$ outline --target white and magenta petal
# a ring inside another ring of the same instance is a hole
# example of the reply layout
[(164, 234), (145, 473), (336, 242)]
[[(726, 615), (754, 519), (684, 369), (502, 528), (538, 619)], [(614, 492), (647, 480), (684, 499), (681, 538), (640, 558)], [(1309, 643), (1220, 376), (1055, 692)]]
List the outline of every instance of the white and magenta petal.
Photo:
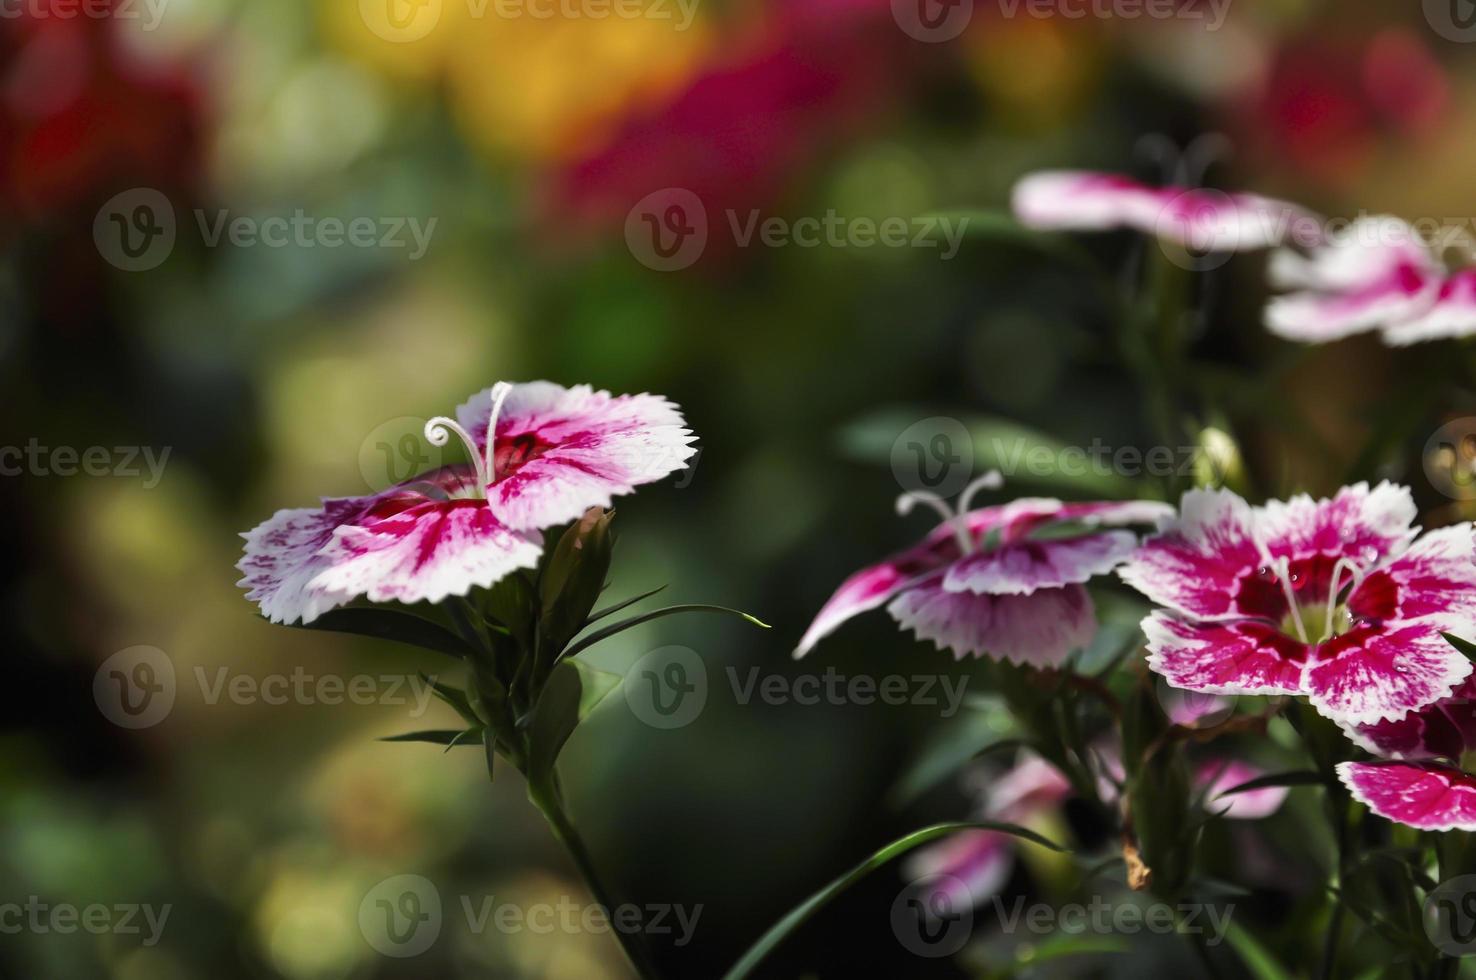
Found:
[(1476, 333), (1476, 268), (1465, 268), (1443, 279), (1429, 308), (1411, 318), (1387, 326), (1383, 331), (1383, 339), (1391, 345), (1400, 346), (1428, 340), (1463, 337)]
[(888, 611), (904, 629), (911, 630), (921, 639), (954, 652), (956, 659), (966, 655), (985, 656), (1040, 667), (1060, 666), (1071, 652), (1087, 645), (1096, 633), (1096, 621), (1091, 600), (1083, 586), (1074, 585), (1022, 595), (979, 595), (967, 592), (949, 592), (943, 587), (942, 574), (935, 574), (903, 591), (888, 605)]
[(1291, 204), (1250, 194), (1227, 194), (1213, 190), (1176, 187), (1151, 188), (1122, 175), (1076, 171), (1048, 171), (1029, 174), (1017, 183), (1012, 194), (1012, 207), (1017, 218), (1028, 227), (1044, 230), (1101, 230), (1129, 228), (1197, 249), (1217, 251), (1241, 251), (1267, 247), (1284, 239), (1292, 221), (1309, 213)]
[(1353, 742), (1370, 752), (1385, 758), (1402, 760), (1444, 758), (1458, 759), (1468, 749), (1476, 746), (1476, 678), (1468, 678), (1451, 696), (1417, 712), (1412, 712), (1397, 720), (1381, 722), (1371, 725), (1346, 727), (1345, 731)]
[(1179, 518), (1142, 544), (1130, 560), (1117, 571), (1125, 581), (1157, 603), (1193, 617), (1211, 618), (1259, 613), (1241, 608), (1237, 601), (1243, 580), (1260, 566), (1263, 558), (1255, 542), (1252, 510), (1243, 499), (1229, 490), (1192, 490), (1183, 495)]
[[(568, 389), (547, 381), (511, 385), (498, 415), (494, 444), (494, 467), (486, 498), (502, 523), (514, 529), (537, 529), (574, 520), (591, 507), (610, 507), (614, 498), (680, 470), (696, 450), (679, 408), (668, 400), (651, 394), (613, 396), (583, 384)], [(457, 409), (457, 419), (479, 444), (484, 445), (496, 387), (477, 394)]]
[(1314, 500), (1304, 493), (1286, 501), (1269, 501), (1255, 512), (1256, 532), (1271, 555), (1296, 561), (1319, 555), (1345, 557), (1365, 568), (1403, 550), (1418, 532), (1412, 525), (1418, 511), (1408, 488), (1383, 481), (1371, 490), (1365, 482), (1343, 488), (1331, 499)]
[(308, 586), (330, 563), (318, 553), (330, 542), (337, 528), (358, 518), (372, 506), (375, 498), (324, 499), (322, 507), (281, 510), (253, 530), (242, 535), (246, 542), (243, 556), (236, 567), (245, 575), (237, 584), (248, 589), (247, 599), (258, 604), (263, 615), (274, 623), (310, 622), (325, 610), (341, 603), (309, 590)]
[(1136, 535), (1129, 531), (1117, 530), (1071, 538), (1044, 540), (1022, 540), (1002, 545), (995, 550), (978, 552), (964, 557), (949, 566), (944, 579), (944, 589), (953, 592), (968, 592), (998, 595), (1025, 595), (1041, 590), (1082, 583), (1110, 571), (1132, 554), (1137, 545)]
[(1240, 760), (1211, 760), (1200, 765), (1195, 772), (1195, 785), (1204, 792), (1209, 809), (1230, 819), (1251, 820), (1265, 818), (1275, 813), (1285, 801), (1289, 791), (1286, 786), (1273, 786), (1250, 790), (1223, 797), (1220, 794), (1265, 775), (1265, 771)]
[(1302, 679), (1309, 648), (1264, 623), (1252, 620), (1199, 623), (1187, 622), (1159, 610), (1145, 619), (1142, 626), (1147, 642), (1149, 668), (1165, 678), (1171, 686), (1200, 693), (1269, 695), (1302, 693)]
[(1305, 257), (1288, 250), (1274, 256), (1269, 270), (1274, 285), (1296, 290), (1274, 298), (1265, 310), (1268, 329), (1288, 339), (1310, 342), (1327, 342), (1367, 330), (1405, 321), (1426, 314), (1438, 294), (1443, 275), (1439, 264), (1419, 242), (1415, 231), (1402, 221), (1385, 215), (1355, 220), (1346, 231)]
[(474, 587), (488, 587), (514, 571), (536, 567), (542, 549), (536, 533), (531, 536), (504, 526), (481, 499), (459, 499), (443, 501), (431, 500), (359, 524), (340, 527), (320, 555), (328, 564), (309, 584), (309, 591), (320, 593), (342, 603), (363, 595), (371, 601), (438, 602), (451, 595), (464, 596)]
[(1449, 696), (1471, 673), (1472, 663), (1445, 640), (1438, 623), (1427, 620), (1373, 625), (1361, 623), (1317, 647), (1317, 660), (1308, 664), (1304, 680), (1305, 691), (1316, 710), (1344, 726), (1356, 726), (1396, 720)]
[(1377, 763), (1344, 762), (1337, 766), (1338, 776), (1354, 798), (1367, 806), (1376, 814), (1394, 822), (1429, 831), (1476, 831), (1476, 777), (1457, 769), (1434, 764), (1401, 762)]
[(930, 900), (937, 909), (958, 912), (984, 902), (998, 893), (1007, 883), (1014, 864), (1015, 838), (1003, 833), (985, 830), (971, 830), (954, 834), (938, 843), (915, 852), (903, 865), (903, 873), (913, 882), (927, 882), (932, 889)]

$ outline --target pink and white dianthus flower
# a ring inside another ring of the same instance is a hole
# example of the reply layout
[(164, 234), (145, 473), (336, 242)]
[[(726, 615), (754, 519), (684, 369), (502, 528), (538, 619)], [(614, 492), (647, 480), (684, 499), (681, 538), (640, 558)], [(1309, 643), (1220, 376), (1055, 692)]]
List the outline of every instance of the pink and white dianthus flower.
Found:
[(1345, 762), (1338, 765), (1338, 776), (1354, 797), (1384, 818), (1425, 830), (1476, 830), (1476, 776), (1460, 767), (1460, 759), (1476, 745), (1476, 676), (1459, 686), (1452, 696), (1397, 720), (1347, 730), (1353, 741), (1382, 759), (1372, 762)]
[(1274, 253), (1269, 270), (1272, 285), (1286, 292), (1269, 302), (1265, 316), (1269, 330), (1286, 338), (1306, 342), (1325, 342), (1376, 329), (1386, 343), (1398, 346), (1432, 339), (1465, 336), (1476, 332), (1476, 268), (1469, 267), (1450, 273), (1409, 224), (1388, 215), (1361, 218), (1306, 255), (1286, 248)]
[(962, 491), (956, 510), (935, 495), (917, 491), (900, 496), (897, 510), (905, 515), (917, 502), (935, 508), (944, 519), (919, 545), (851, 575), (825, 604), (797, 646), (795, 657), (804, 656), (817, 642), (856, 615), (883, 606), (901, 626), (961, 659), (964, 655), (985, 656), (1044, 667), (1059, 665), (1069, 653), (1089, 643), (1097, 631), (1094, 609), (1083, 583), (1112, 570), (1135, 549), (1138, 537), (1121, 525), (1152, 524), (1173, 512), (1166, 504), (1144, 501), (1068, 503), (1048, 498), (1023, 498), (1004, 505), (968, 510), (976, 491), (1000, 485), (998, 473), (990, 473)]
[(1295, 204), (1247, 193), (1230, 194), (1212, 189), (1171, 186), (1153, 188), (1122, 175), (1081, 171), (1043, 171), (1027, 175), (1016, 184), (1012, 194), (1012, 208), (1020, 223), (1038, 230), (1092, 230), (1131, 229), (1201, 251), (1232, 252), (1266, 249), (1286, 239), (1295, 220), (1312, 215)]
[(426, 423), (426, 440), (441, 447), (455, 434), (464, 442), (472, 463), (446, 466), (367, 497), (326, 498), (319, 507), (282, 510), (248, 533), (240, 568), (248, 596), (272, 622), (311, 622), (323, 613), (362, 596), (372, 601), (433, 602), (491, 585), (513, 571), (536, 566), (542, 549), (541, 528), (575, 519), (592, 507), (609, 507), (613, 498), (678, 470), (695, 450), (677, 406), (650, 394), (615, 396), (583, 386), (568, 388), (541, 381), (523, 384), (498, 383), (459, 406), (456, 419), (437, 417)]
[(1177, 519), (1149, 538), (1118, 574), (1162, 607), (1144, 620), (1150, 667), (1175, 687), (1207, 694), (1304, 695), (1319, 712), (1347, 727), (1394, 721), (1450, 695), (1471, 673), (1472, 663), (1445, 640), (1443, 632), (1469, 633), (1476, 622), (1476, 548), (1466, 527), (1442, 528), (1417, 537), (1414, 503), (1407, 489), (1384, 482), (1371, 490), (1365, 483), (1342, 489), (1334, 498), (1315, 501), (1305, 495), (1255, 508), (1229, 490), (1186, 492)]

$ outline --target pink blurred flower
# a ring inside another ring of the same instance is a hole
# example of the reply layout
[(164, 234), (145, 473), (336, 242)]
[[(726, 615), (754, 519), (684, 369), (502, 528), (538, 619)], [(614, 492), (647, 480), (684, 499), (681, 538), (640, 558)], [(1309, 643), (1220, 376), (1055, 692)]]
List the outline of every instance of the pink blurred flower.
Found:
[[(938, 510), (944, 521), (917, 546), (850, 576), (820, 611), (794, 652), (798, 658), (851, 617), (884, 605), (902, 627), (961, 658), (968, 653), (1041, 666), (1058, 665), (1072, 651), (1089, 643), (1097, 623), (1084, 583), (1113, 569), (1133, 551), (1137, 538), (1131, 531), (1101, 529), (1130, 524), (1149, 524), (1172, 515), (1169, 506), (1147, 501), (1074, 503), (1045, 498), (1023, 498), (1007, 505), (967, 510), (976, 491), (998, 484), (998, 474), (989, 474), (963, 490), (956, 510), (934, 495), (918, 492), (904, 494), (897, 503), (904, 514), (920, 501)], [(1080, 523), (1080, 534), (1043, 539), (1034, 532), (1068, 529)]]
[(1121, 175), (1079, 171), (1044, 171), (1027, 175), (1016, 184), (1012, 197), (1013, 212), (1025, 226), (1043, 230), (1103, 230), (1127, 228), (1203, 251), (1232, 252), (1267, 248), (1286, 239), (1294, 221), (1313, 216), (1298, 205), (1246, 193), (1230, 194), (1210, 189), (1169, 186), (1155, 189)]
[(1278, 250), (1269, 266), (1272, 284), (1288, 292), (1274, 298), (1265, 310), (1268, 328), (1279, 335), (1304, 342), (1325, 342), (1377, 329), (1387, 344), (1402, 345), (1433, 339), (1466, 336), (1476, 332), (1476, 267), (1466, 267), (1448, 275), (1438, 257), (1422, 243), (1416, 230), (1395, 217), (1363, 217), (1306, 256), (1289, 249)]

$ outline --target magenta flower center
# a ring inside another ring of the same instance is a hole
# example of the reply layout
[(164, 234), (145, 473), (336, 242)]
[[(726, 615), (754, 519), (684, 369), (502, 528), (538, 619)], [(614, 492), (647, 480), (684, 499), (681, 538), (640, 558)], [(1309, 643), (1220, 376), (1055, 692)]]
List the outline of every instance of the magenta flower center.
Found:
[(1384, 572), (1370, 575), (1347, 557), (1320, 553), (1306, 558), (1269, 561), (1242, 575), (1237, 585), (1235, 602), (1237, 611), (1246, 617), (1270, 621), (1281, 635), (1305, 645), (1318, 646), (1322, 658), (1339, 654), (1394, 613), (1398, 605), (1398, 586)]

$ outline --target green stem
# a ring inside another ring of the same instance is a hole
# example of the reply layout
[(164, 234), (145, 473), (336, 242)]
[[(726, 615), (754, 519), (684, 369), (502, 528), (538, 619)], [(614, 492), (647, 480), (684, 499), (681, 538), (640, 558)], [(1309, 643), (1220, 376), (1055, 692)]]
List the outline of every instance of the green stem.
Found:
[[(607, 918), (613, 921), (617, 906), (597, 874), (588, 851), (566, 812), (556, 778), (550, 774), (549, 778), (529, 782), (528, 790), (529, 798), (544, 815), (555, 835), (568, 851), (596, 902), (604, 908)], [(635, 974), (643, 980), (654, 980), (657, 976), (639, 933), (632, 931), (612, 928)]]

